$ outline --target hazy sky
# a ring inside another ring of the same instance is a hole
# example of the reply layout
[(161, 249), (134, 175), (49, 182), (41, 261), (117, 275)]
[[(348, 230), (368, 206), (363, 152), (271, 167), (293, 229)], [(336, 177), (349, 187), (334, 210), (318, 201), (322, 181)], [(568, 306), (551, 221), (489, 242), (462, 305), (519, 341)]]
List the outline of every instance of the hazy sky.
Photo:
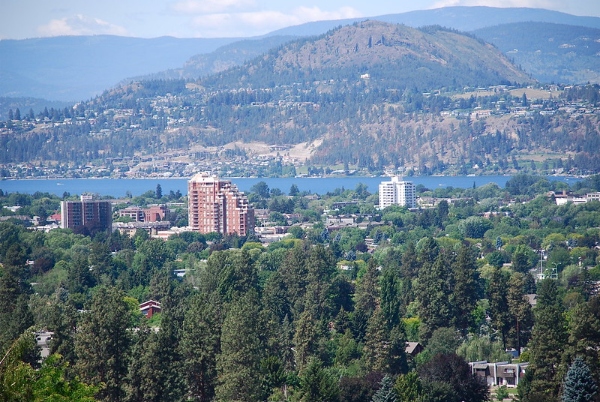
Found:
[(261, 35), (283, 27), (300, 24), (311, 21), (374, 16), (450, 6), (466, 6), (481, 5), (499, 7), (521, 7), (542, 8), (560, 11), (575, 15), (600, 17), (600, 0), (394, 0), (250, 0), (2, 0), (0, 6), (0, 39), (17, 39), (63, 35), (78, 35), (111, 34), (124, 36), (145, 37), (173, 36), (178, 37), (244, 37)]

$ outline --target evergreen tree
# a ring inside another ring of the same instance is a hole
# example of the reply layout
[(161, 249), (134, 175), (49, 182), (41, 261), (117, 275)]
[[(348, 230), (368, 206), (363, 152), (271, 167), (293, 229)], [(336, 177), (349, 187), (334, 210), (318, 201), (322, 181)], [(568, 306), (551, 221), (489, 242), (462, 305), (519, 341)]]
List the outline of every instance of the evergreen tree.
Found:
[(525, 275), (516, 271), (511, 276), (509, 280), (507, 297), (508, 309), (508, 314), (513, 319), (508, 334), (509, 339), (508, 346), (514, 348), (520, 353), (522, 347), (526, 346), (530, 336), (533, 325), (533, 314), (531, 306), (524, 292), (525, 284)]
[(103, 386), (97, 395), (100, 400), (107, 401), (121, 401), (125, 395), (125, 379), (127, 374), (130, 348), (130, 335), (129, 330), (130, 316), (127, 304), (124, 300), (124, 293), (114, 288), (100, 287), (94, 295), (89, 311), (82, 314), (75, 337), (75, 349), (77, 357), (75, 368), (76, 373), (86, 382), (95, 386)]
[(427, 260), (422, 267), (419, 273), (415, 292), (416, 298), (419, 303), (418, 311), (419, 317), (422, 321), (420, 328), (420, 337), (424, 340), (428, 340), (435, 329), (443, 327), (447, 327), (451, 325), (452, 315), (453, 309), (450, 303), (450, 299), (452, 292), (452, 281), (451, 268), (449, 262), (444, 258), (444, 254), (440, 253), (432, 264)]
[(195, 400), (206, 402), (214, 399), (217, 376), (217, 357), (220, 352), (220, 335), (222, 323), (222, 307), (216, 293), (208, 294), (201, 293), (190, 298), (189, 307), (186, 312), (182, 330), (183, 334), (180, 346), (182, 356), (187, 387), (189, 391), (189, 396)]
[(390, 327), (397, 326), (400, 322), (404, 309), (402, 305), (401, 288), (402, 283), (396, 271), (391, 267), (387, 266), (383, 270), (380, 282), (381, 286), (381, 298), (380, 303), (382, 311)]
[(562, 392), (562, 402), (582, 402), (593, 401), (598, 391), (598, 387), (592, 376), (589, 368), (585, 363), (582, 358), (578, 357), (572, 364), (569, 369), (564, 380)]
[[(29, 308), (29, 286), (20, 277), (20, 272), (25, 261), (10, 261), (5, 257), (4, 266), (0, 266), (0, 354), (6, 350), (23, 332), (33, 324), (33, 317)], [(15, 247), (12, 245), (7, 252), (7, 257)]]
[(574, 307), (570, 315), (569, 326), (569, 339), (567, 351), (567, 356), (568, 360), (572, 361), (578, 356), (582, 357), (584, 361), (591, 371), (597, 384), (600, 380), (600, 296), (594, 296), (589, 302), (579, 304)]
[(378, 270), (374, 258), (371, 258), (367, 265), (367, 271), (358, 283), (355, 294), (356, 302), (356, 309), (360, 310), (370, 317), (377, 305), (378, 293), (379, 295), (377, 284), (378, 280)]
[(534, 374), (531, 384), (531, 394), (543, 395), (547, 398), (557, 399), (564, 372), (562, 364), (562, 357), (564, 346), (568, 341), (564, 311), (558, 292), (557, 281), (550, 279), (545, 279), (539, 285), (536, 307), (534, 311), (535, 323), (532, 332), (532, 338), (530, 342), (531, 359), (530, 364)]
[(316, 401), (323, 402), (337, 402), (339, 393), (337, 379), (322, 367), (322, 362), (317, 358), (313, 357), (308, 360), (306, 367), (302, 371), (300, 377), (300, 401), (305, 402), (312, 402)]
[(372, 399), (372, 402), (396, 402), (398, 399), (395, 392), (394, 388), (394, 384), (392, 378), (387, 375), (382, 379), (380, 389), (375, 393)]
[(260, 363), (264, 355), (264, 346), (261, 340), (262, 324), (259, 318), (259, 303), (256, 291), (250, 291), (232, 302), (223, 323), (221, 335), (221, 354), (217, 356), (218, 384), (216, 388), (216, 399), (227, 401), (249, 401), (260, 400), (262, 394), (260, 376)]
[(161, 384), (157, 382), (159, 376), (156, 371), (159, 367), (161, 363), (157, 357), (158, 349), (157, 335), (153, 330), (143, 323), (135, 333), (132, 342), (132, 357), (128, 370), (128, 374), (126, 390), (126, 402), (133, 402), (157, 401)]
[(488, 283), (487, 293), (487, 297), (489, 301), (489, 309), (488, 313), (491, 320), (491, 326), (495, 333), (495, 338), (501, 340), (504, 348), (506, 347), (508, 332), (511, 321), (509, 315), (507, 295), (508, 285), (506, 276), (500, 268), (495, 268)]
[(472, 323), (472, 313), (480, 296), (479, 277), (474, 255), (471, 249), (467, 246), (463, 245), (460, 249), (452, 268), (453, 270), (454, 287), (450, 297), (450, 301), (453, 309), (453, 317), (452, 321), (455, 327), (460, 331), (463, 336), (466, 336), (469, 329)]
[(377, 308), (369, 320), (363, 355), (366, 367), (370, 371), (386, 373), (394, 375), (406, 372), (407, 368), (407, 362), (405, 350), (406, 346), (406, 339), (402, 328), (397, 326), (390, 330), (381, 309)]

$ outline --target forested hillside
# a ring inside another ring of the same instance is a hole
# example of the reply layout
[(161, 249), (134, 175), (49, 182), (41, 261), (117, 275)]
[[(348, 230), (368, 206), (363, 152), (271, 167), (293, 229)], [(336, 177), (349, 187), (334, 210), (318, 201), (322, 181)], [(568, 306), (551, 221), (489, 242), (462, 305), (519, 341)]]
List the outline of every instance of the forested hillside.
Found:
[[(599, 280), (600, 202), (557, 205), (551, 192), (572, 191), (580, 195), (600, 190), (600, 175), (573, 185), (522, 174), (511, 179), (503, 190), (494, 184), (469, 189), (419, 188), (419, 196), (438, 200), (435, 206), (413, 211), (394, 206), (378, 211), (373, 206), (377, 198), (359, 184), (354, 190), (337, 189), (318, 198), (290, 190), (290, 195), (258, 184), (248, 196), (255, 207), (269, 207), (273, 223), (291, 211), (295, 219), (286, 239), (262, 244), (259, 238), (185, 232), (163, 239), (151, 238), (143, 229), (133, 235), (55, 229), (47, 233), (28, 229), (21, 217), (2, 207), (0, 212), (10, 219), (0, 225), (0, 400), (160, 401), (376, 401), (383, 394), (398, 401), (490, 401), (490, 390), (480, 376), (473, 375), (467, 362), (487, 360), (530, 363), (517, 391), (521, 401), (558, 401), (561, 394), (580, 394), (581, 389), (570, 385), (575, 369), (588, 370), (584, 380), (591, 386), (600, 380), (597, 328), (600, 323), (599, 297), (596, 286)], [(21, 206), (17, 214), (49, 216), (57, 208), (60, 198), (47, 194), (0, 194), (0, 206)], [(158, 189), (128, 201), (139, 204), (186, 200), (160, 193)], [(51, 333), (49, 356), (39, 367), (35, 336)], [(361, 227), (331, 227), (326, 221), (351, 215), (361, 219)], [(142, 315), (138, 304), (150, 300), (159, 301), (162, 310), (149, 318)], [(419, 342), (423, 351), (409, 354), (405, 342)], [(127, 206), (115, 200), (117, 209)]]
[(600, 51), (600, 29), (577, 26), (536, 22), (521, 22), (477, 29), (472, 33), (497, 47), (525, 71), (529, 73), (539, 81), (549, 83), (600, 83), (600, 72), (598, 58)]

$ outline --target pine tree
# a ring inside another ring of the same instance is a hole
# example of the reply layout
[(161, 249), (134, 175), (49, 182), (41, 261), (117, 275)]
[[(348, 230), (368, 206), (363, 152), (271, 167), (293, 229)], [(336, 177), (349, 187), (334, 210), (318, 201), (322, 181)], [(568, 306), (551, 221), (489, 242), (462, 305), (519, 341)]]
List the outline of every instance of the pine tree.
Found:
[(580, 402), (593, 401), (598, 391), (598, 387), (593, 378), (590, 370), (581, 357), (577, 357), (570, 367), (567, 373), (563, 384), (562, 397), (562, 402)]
[(372, 402), (395, 402), (398, 400), (394, 388), (394, 384), (392, 378), (387, 375), (383, 377), (381, 382), (381, 386), (379, 390), (375, 393), (372, 399)]
[(378, 294), (379, 294), (377, 285), (378, 279), (378, 270), (374, 258), (371, 258), (367, 265), (367, 270), (365, 274), (358, 283), (355, 295), (356, 301), (356, 309), (360, 310), (369, 316), (373, 313), (377, 305)]
[(214, 399), (217, 377), (217, 357), (220, 352), (220, 335), (223, 317), (220, 301), (216, 293), (209, 295), (201, 293), (190, 299), (189, 307), (185, 315), (182, 339), (180, 346), (184, 367), (186, 382), (190, 397), (201, 402), (208, 402)]
[(453, 317), (452, 321), (454, 325), (461, 333), (465, 337), (472, 322), (472, 313), (480, 297), (479, 277), (474, 256), (471, 249), (466, 246), (462, 246), (459, 251), (455, 262), (452, 267), (453, 271), (454, 287), (450, 297), (453, 310)]
[(530, 336), (533, 323), (533, 314), (531, 306), (524, 293), (525, 283), (525, 275), (518, 272), (514, 272), (509, 279), (507, 299), (509, 316), (512, 318), (512, 324), (508, 333), (509, 339), (508, 346), (514, 348), (520, 353), (521, 348), (525, 346)]
[(234, 401), (249, 401), (260, 400), (261, 395), (260, 368), (260, 362), (264, 356), (264, 346), (260, 338), (262, 324), (259, 319), (259, 304), (258, 297), (255, 291), (251, 291), (232, 302), (223, 323), (221, 335), (221, 353), (217, 358), (218, 384), (216, 388), (216, 396), (217, 400)]
[(600, 381), (600, 296), (594, 296), (589, 302), (580, 304), (574, 307), (570, 315), (569, 326), (569, 339), (567, 351), (567, 359), (573, 361), (577, 356), (581, 356), (591, 371), (594, 378), (597, 383)]
[(420, 328), (421, 338), (425, 340), (429, 339), (434, 330), (438, 328), (451, 326), (452, 308), (450, 301), (452, 283), (451, 268), (449, 262), (444, 258), (444, 254), (439, 253), (433, 263), (426, 262), (422, 267), (418, 276), (418, 280), (415, 290), (416, 299), (419, 303), (419, 316), (422, 320), (422, 324)]
[(337, 379), (322, 367), (322, 362), (317, 358), (313, 357), (308, 360), (306, 367), (302, 371), (300, 377), (300, 401), (305, 402), (312, 402), (316, 401), (325, 402), (334, 402), (338, 401), (339, 390), (337, 384)]
[(121, 401), (125, 395), (124, 385), (127, 373), (130, 348), (130, 335), (129, 330), (130, 316), (127, 304), (124, 300), (124, 294), (115, 288), (100, 287), (94, 295), (90, 310), (82, 314), (75, 338), (75, 349), (77, 357), (75, 371), (85, 382), (95, 386), (103, 385), (98, 394), (99, 399), (105, 401)]
[(407, 368), (407, 362), (405, 350), (406, 344), (406, 340), (403, 329), (397, 326), (390, 329), (381, 309), (377, 308), (369, 320), (363, 355), (366, 366), (368, 370), (396, 375), (405, 372)]
[(404, 310), (402, 303), (401, 292), (400, 288), (402, 283), (396, 271), (388, 266), (383, 269), (380, 285), (381, 283), (381, 297), (380, 304), (385, 317), (391, 327), (395, 326), (399, 324)]
[(536, 307), (534, 313), (535, 319), (530, 346), (531, 355), (530, 366), (533, 370), (534, 374), (531, 384), (531, 393), (542, 395), (548, 398), (557, 398), (562, 379), (561, 372), (562, 368), (562, 357), (564, 346), (567, 342), (566, 322), (564, 315), (564, 308), (559, 297), (556, 280), (546, 279), (539, 284)]
[(499, 268), (495, 268), (488, 283), (487, 296), (489, 303), (489, 314), (491, 321), (491, 326), (494, 330), (496, 334), (496, 338), (501, 340), (504, 348), (506, 348), (507, 337), (510, 321), (507, 296), (508, 286), (506, 275)]

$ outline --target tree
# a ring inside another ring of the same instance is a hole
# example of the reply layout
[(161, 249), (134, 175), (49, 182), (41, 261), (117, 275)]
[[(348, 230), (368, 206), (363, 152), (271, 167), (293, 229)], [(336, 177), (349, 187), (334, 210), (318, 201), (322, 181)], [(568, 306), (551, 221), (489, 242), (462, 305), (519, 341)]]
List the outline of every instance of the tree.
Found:
[(525, 275), (519, 272), (514, 272), (509, 279), (507, 298), (508, 310), (508, 314), (512, 319), (512, 323), (510, 327), (508, 335), (509, 339), (509, 346), (515, 348), (520, 353), (522, 347), (526, 346), (530, 336), (533, 325), (533, 314), (531, 306), (524, 292), (525, 286)]
[(102, 387), (97, 395), (100, 400), (109, 401), (121, 401), (125, 395), (125, 379), (128, 371), (129, 351), (131, 341), (129, 332), (130, 318), (127, 304), (124, 300), (124, 294), (115, 288), (100, 287), (94, 295), (89, 311), (82, 314), (75, 338), (75, 348), (77, 359), (75, 370), (84, 381), (92, 385)]
[(262, 181), (260, 181), (252, 186), (250, 190), (252, 192), (257, 194), (262, 198), (264, 199), (269, 198), (270, 194), (269, 188), (266, 182)]
[(460, 249), (452, 268), (452, 274), (454, 282), (454, 287), (450, 296), (450, 300), (453, 310), (453, 317), (452, 321), (455, 327), (460, 331), (463, 336), (466, 336), (468, 330), (472, 323), (472, 313), (480, 296), (479, 277), (474, 255), (471, 249), (467, 246), (463, 245)]
[[(23, 333), (28, 328), (33, 324), (33, 317), (28, 305), (29, 297), (29, 286), (18, 276), (22, 266), (15, 266), (8, 262), (5, 257), (4, 266), (0, 268), (0, 354), (7, 349), (9, 345)], [(18, 244), (10, 247), (7, 252), (7, 256), (13, 251)], [(18, 263), (16, 260), (11, 263)]]
[(450, 303), (452, 284), (451, 268), (449, 262), (444, 258), (444, 254), (440, 253), (433, 263), (427, 263), (423, 265), (419, 273), (415, 290), (416, 299), (419, 303), (418, 312), (422, 322), (420, 329), (421, 339), (428, 340), (435, 329), (443, 327), (447, 327), (451, 325), (452, 315), (453, 309)]
[(489, 300), (489, 314), (491, 321), (491, 327), (495, 330), (496, 338), (501, 340), (505, 349), (506, 347), (507, 337), (510, 321), (507, 296), (508, 287), (506, 275), (504, 273), (501, 269), (495, 268), (488, 283), (487, 296)]
[(367, 265), (367, 271), (359, 281), (357, 285), (355, 296), (356, 300), (356, 309), (362, 311), (369, 316), (371, 316), (377, 305), (378, 291), (377, 285), (378, 281), (378, 270), (374, 258), (371, 258)]
[(422, 383), (428, 385), (427, 390), (430, 394), (433, 391), (438, 392), (442, 390), (445, 395), (444, 400), (448, 402), (481, 402), (489, 400), (489, 390), (484, 378), (471, 373), (471, 369), (466, 361), (460, 357), (454, 354), (437, 354), (430, 361), (419, 367), (418, 371)]
[(163, 195), (162, 190), (162, 188), (160, 184), (157, 184), (156, 187), (155, 194), (155, 198), (160, 200), (161, 199)]
[(289, 191), (289, 195), (291, 196), (295, 196), (299, 195), (299, 189), (297, 185), (296, 184), (292, 184)]
[(337, 379), (322, 367), (322, 362), (317, 358), (314, 357), (308, 360), (306, 367), (302, 371), (300, 377), (300, 401), (307, 402), (319, 401), (320, 402), (337, 402), (339, 393)]
[(213, 400), (217, 379), (217, 356), (220, 352), (220, 335), (222, 323), (222, 305), (215, 292), (211, 294), (201, 293), (192, 297), (185, 315), (182, 338), (180, 346), (187, 386), (190, 396), (196, 400), (206, 402)]
[(261, 400), (260, 362), (264, 356), (264, 346), (261, 340), (262, 324), (259, 313), (259, 302), (257, 292), (252, 290), (232, 302), (223, 323), (221, 334), (221, 354), (217, 356), (218, 384), (216, 388), (216, 396), (217, 400), (236, 401), (246, 401)]
[(595, 296), (588, 302), (579, 304), (570, 312), (569, 329), (569, 339), (567, 351), (567, 359), (572, 361), (579, 356), (583, 358), (585, 363), (592, 372), (593, 377), (597, 384), (600, 379), (600, 296)]
[(562, 356), (564, 345), (568, 342), (564, 310), (560, 299), (556, 280), (546, 279), (539, 284), (537, 296), (537, 303), (534, 311), (535, 323), (532, 332), (532, 338), (529, 345), (531, 353), (530, 365), (534, 374), (531, 383), (531, 393), (546, 396), (544, 397), (557, 399), (562, 379)]
[(386, 375), (382, 380), (380, 389), (375, 393), (372, 399), (372, 402), (396, 402), (398, 399), (395, 392), (394, 387), (394, 382), (390, 376)]
[(567, 373), (563, 384), (562, 397), (562, 402), (580, 402), (593, 401), (598, 391), (598, 387), (591, 375), (591, 371), (582, 358), (577, 357), (570, 367)]
[(423, 394), (423, 388), (418, 374), (416, 371), (412, 371), (406, 374), (398, 376), (395, 383), (394, 388), (398, 397), (398, 402), (408, 402), (419, 401)]
[(407, 363), (405, 350), (406, 346), (406, 340), (401, 327), (389, 328), (381, 309), (377, 308), (369, 320), (366, 336), (363, 356), (368, 370), (396, 375), (407, 371)]

